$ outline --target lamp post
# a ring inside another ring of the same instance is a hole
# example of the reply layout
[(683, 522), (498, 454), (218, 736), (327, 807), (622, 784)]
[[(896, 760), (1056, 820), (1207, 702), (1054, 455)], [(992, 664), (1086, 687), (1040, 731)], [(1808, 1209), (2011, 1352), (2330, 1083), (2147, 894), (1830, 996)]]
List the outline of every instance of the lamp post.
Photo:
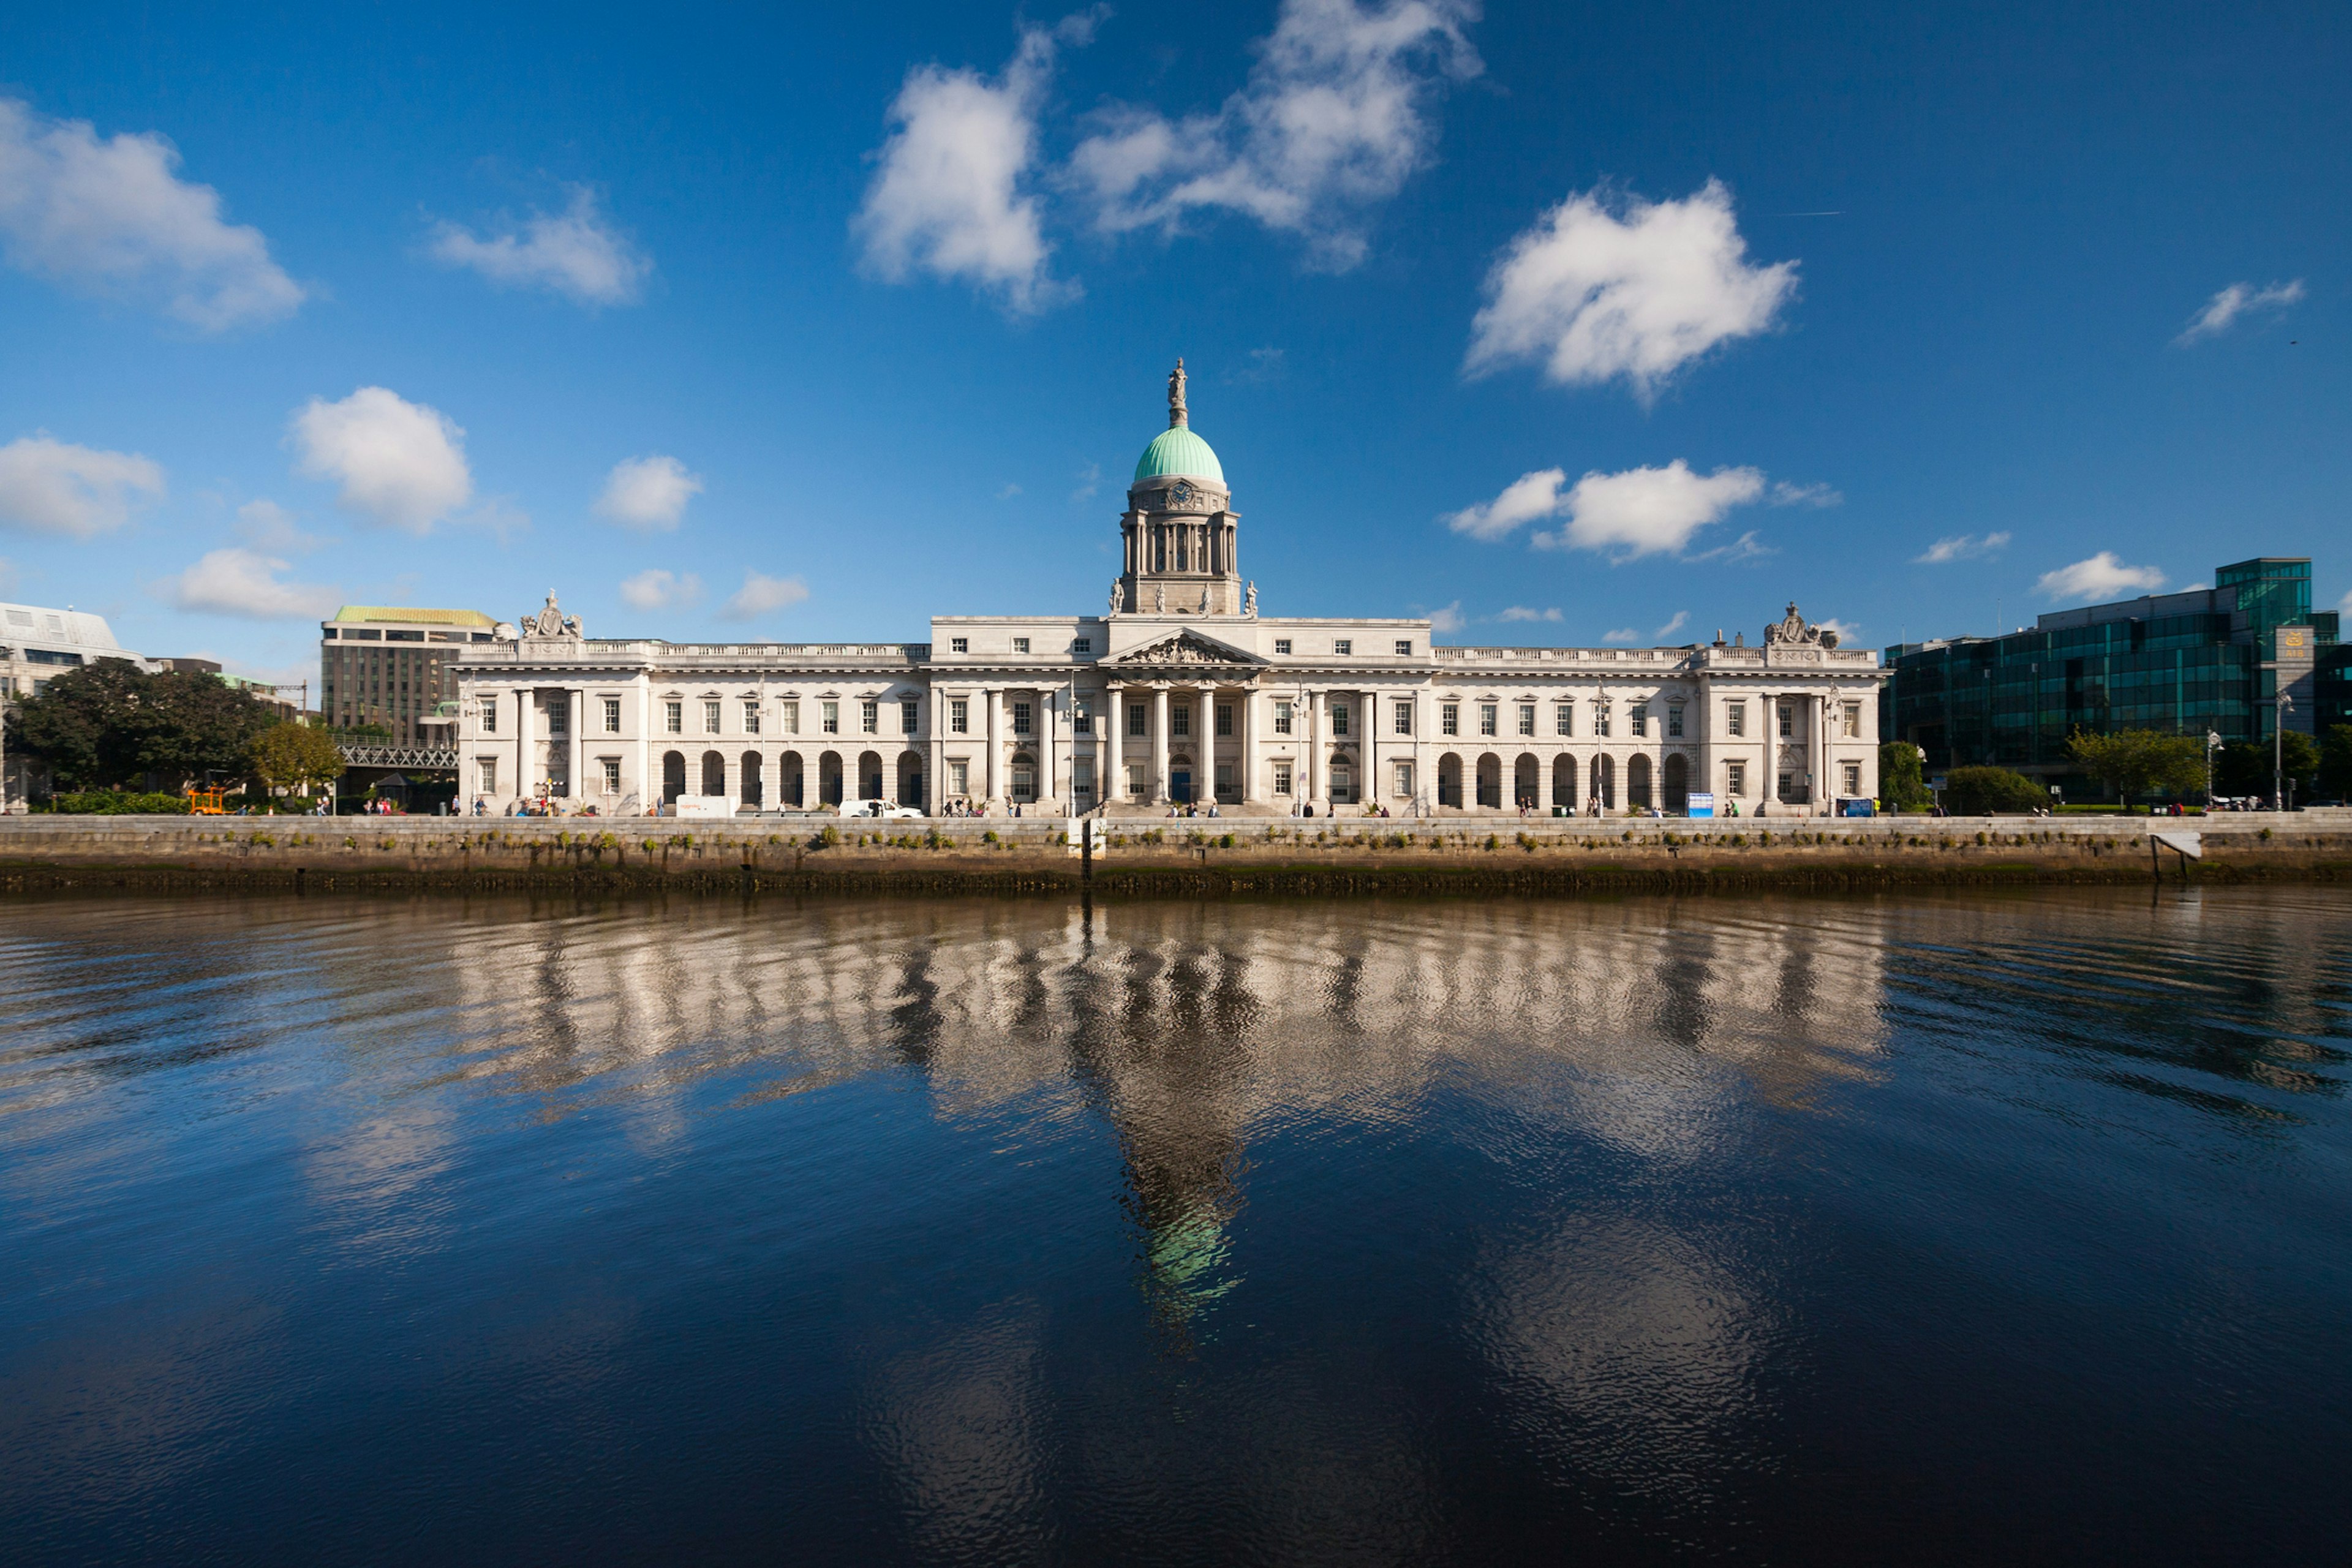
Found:
[(2207, 771), (2206, 805), (2210, 812), (2214, 792), (2214, 753), (2223, 743), (2222, 738), (2216, 732), (2210, 730), (2205, 738), (2205, 757)]
[(2274, 720), (2274, 752), (2273, 810), (2285, 811), (2284, 790), (2283, 753), (2284, 714), (2294, 706), (2286, 692), (2280, 691), (2275, 698), (2276, 714)]

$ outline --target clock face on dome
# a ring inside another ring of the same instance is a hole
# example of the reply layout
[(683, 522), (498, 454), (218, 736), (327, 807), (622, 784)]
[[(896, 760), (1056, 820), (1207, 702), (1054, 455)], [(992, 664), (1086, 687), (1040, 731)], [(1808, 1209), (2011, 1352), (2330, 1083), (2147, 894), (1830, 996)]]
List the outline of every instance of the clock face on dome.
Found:
[(1171, 492), (1171, 497), (1173, 503), (1179, 507), (1190, 505), (1194, 499), (1196, 493), (1189, 482), (1180, 482)]

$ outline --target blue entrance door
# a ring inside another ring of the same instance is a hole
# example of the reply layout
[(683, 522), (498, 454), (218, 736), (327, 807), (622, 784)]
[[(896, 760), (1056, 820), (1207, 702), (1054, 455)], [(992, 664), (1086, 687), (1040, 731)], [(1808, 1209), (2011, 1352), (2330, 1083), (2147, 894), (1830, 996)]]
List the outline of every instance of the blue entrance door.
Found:
[(1192, 775), (1190, 769), (1179, 767), (1171, 769), (1171, 797), (1172, 801), (1181, 804), (1192, 802)]

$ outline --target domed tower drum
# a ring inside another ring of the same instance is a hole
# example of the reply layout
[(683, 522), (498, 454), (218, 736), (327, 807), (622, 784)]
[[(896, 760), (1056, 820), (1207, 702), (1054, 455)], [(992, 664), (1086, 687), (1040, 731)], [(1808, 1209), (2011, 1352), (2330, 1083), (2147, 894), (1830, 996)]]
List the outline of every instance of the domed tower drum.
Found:
[(1244, 613), (1244, 590), (1237, 563), (1237, 520), (1219, 460), (1210, 446), (1190, 428), (1185, 395), (1186, 375), (1181, 359), (1169, 379), (1169, 426), (1149, 446), (1137, 465), (1122, 521), (1123, 569), (1113, 609), (1129, 614), (1182, 616), (1239, 616)]

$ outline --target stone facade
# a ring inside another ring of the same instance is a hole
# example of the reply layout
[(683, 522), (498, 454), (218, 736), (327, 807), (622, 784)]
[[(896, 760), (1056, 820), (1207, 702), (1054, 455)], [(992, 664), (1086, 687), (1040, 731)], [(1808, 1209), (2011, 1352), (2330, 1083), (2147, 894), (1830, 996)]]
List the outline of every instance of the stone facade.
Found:
[[(1441, 815), (1650, 807), (1678, 815), (1697, 791), (1752, 813), (1830, 813), (1838, 798), (1875, 796), (1879, 660), (1804, 621), (1793, 604), (1763, 638), (1646, 649), (1433, 647), (1427, 619), (1264, 617), (1238, 564), (1238, 521), (1222, 474), (1142, 474), (1164, 443), (1153, 443), (1121, 519), (1124, 567), (1105, 614), (1056, 616), (935, 616), (929, 644), (688, 644), (592, 639), (553, 603), (460, 655), (459, 802), (499, 812), (522, 796), (634, 816), (688, 796), (733, 811), (803, 809), (873, 797), (920, 807), (1165, 813), (1172, 803), (1214, 801), (1224, 813)], [(1171, 433), (1184, 429), (1181, 375), (1171, 378)], [(1175, 449), (1216, 461), (1190, 434)]]

